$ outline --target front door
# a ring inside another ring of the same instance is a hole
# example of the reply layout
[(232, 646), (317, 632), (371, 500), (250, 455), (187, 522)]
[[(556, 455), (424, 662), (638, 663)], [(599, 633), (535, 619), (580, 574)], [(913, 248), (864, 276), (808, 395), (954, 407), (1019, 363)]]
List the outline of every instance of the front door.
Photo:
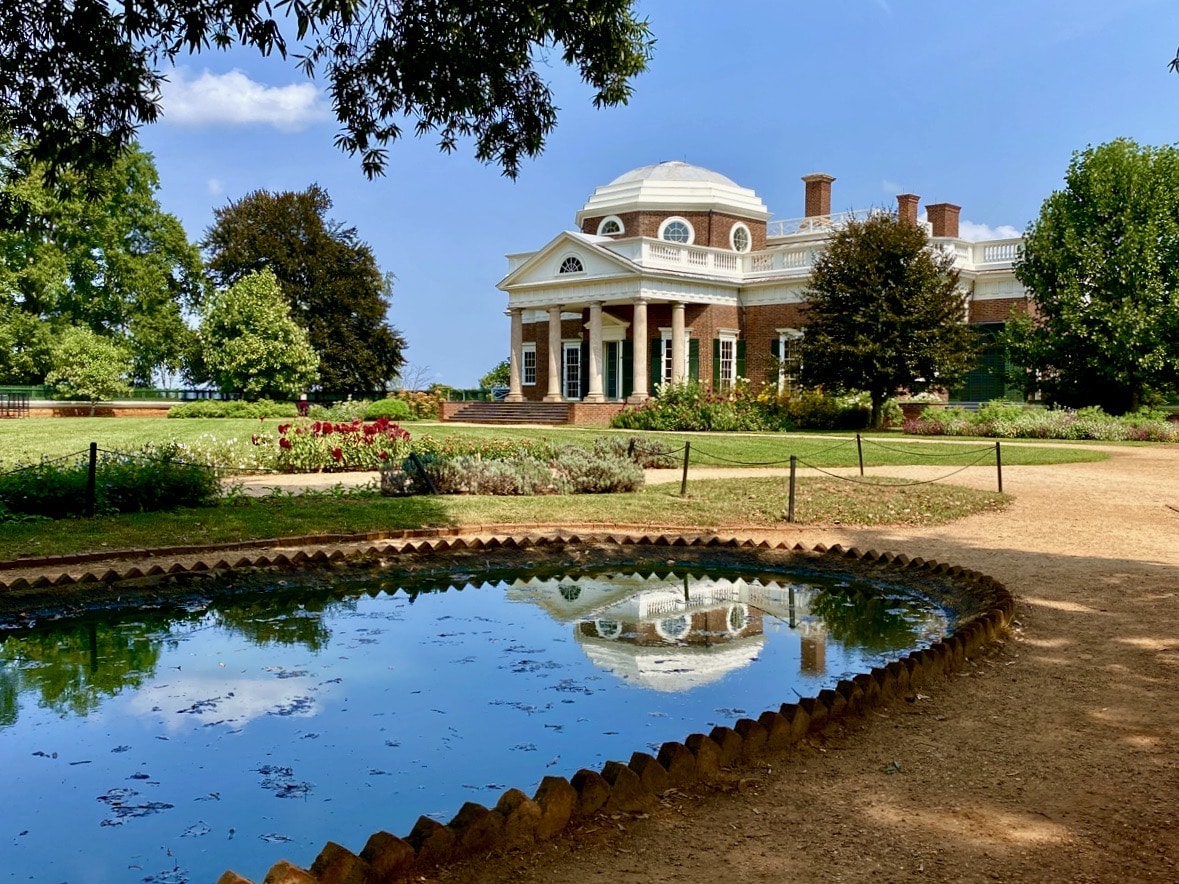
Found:
[(563, 344), (563, 395), (566, 400), (581, 400), (581, 342), (568, 342)]

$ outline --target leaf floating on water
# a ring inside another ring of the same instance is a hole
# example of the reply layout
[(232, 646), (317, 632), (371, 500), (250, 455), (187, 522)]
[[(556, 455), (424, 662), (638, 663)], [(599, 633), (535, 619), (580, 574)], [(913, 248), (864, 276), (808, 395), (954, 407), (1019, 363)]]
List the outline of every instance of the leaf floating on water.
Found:
[(201, 796), (193, 800), (199, 801), (220, 800), (220, 796), (219, 792), (211, 792), (204, 796)]
[(126, 745), (120, 745), (109, 750), (113, 753), (122, 753), (130, 750), (131, 747)]
[(389, 740), (384, 741), (385, 746), (393, 748), (399, 748), (401, 744), (399, 741)]
[(208, 834), (213, 830), (203, 821), (200, 821), (190, 826), (182, 833), (181, 837), (201, 837)]
[(293, 839), (287, 836), (277, 833), (267, 833), (259, 836), (260, 840), (269, 843), (287, 843), (292, 841)]

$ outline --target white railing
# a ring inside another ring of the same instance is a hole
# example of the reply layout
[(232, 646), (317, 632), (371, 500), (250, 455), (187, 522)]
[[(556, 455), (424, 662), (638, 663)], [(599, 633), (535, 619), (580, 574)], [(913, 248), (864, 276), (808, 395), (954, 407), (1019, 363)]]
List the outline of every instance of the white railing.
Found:
[(697, 272), (711, 273), (731, 277), (739, 277), (742, 272), (742, 255), (729, 251), (695, 246), (681, 245), (659, 241), (643, 240), (637, 249), (618, 249), (619, 253), (645, 266), (679, 267)]
[(1010, 240), (975, 244), (975, 263), (1013, 263), (1020, 257), (1022, 250), (1022, 239), (1012, 239)]
[(802, 233), (828, 232), (837, 229), (852, 220), (865, 220), (880, 209), (868, 209), (823, 215), (813, 216), (769, 222), (767, 226), (767, 237), (779, 237)]

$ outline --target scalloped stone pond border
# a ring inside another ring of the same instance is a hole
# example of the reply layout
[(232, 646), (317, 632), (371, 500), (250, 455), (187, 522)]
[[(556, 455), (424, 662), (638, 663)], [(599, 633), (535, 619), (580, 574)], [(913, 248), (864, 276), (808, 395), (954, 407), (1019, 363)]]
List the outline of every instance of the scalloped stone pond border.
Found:
[[(43, 569), (129, 559), (128, 567), (87, 570), (78, 576), (65, 571), (0, 581), (0, 602), (39, 601), (43, 594), (71, 593), (103, 586), (111, 590), (134, 589), (244, 568), (292, 568), (398, 556), (511, 551), (562, 552), (586, 547), (645, 550), (650, 554), (713, 550), (772, 555), (785, 553), (838, 560), (869, 568), (931, 576), (950, 582), (971, 604), (951, 636), (891, 662), (763, 714), (662, 745), (657, 755), (636, 751), (628, 761), (608, 761), (599, 772), (584, 768), (569, 778), (546, 776), (533, 796), (511, 787), (492, 808), (468, 801), (446, 825), (423, 815), (404, 838), (380, 830), (371, 836), (359, 855), (330, 840), (307, 869), (283, 860), (270, 868), (262, 884), (383, 884), (479, 854), (527, 846), (555, 838), (572, 825), (598, 814), (650, 812), (666, 791), (716, 783), (732, 777), (731, 771), (787, 749), (836, 720), (862, 713), (961, 668), (978, 649), (997, 638), (1008, 627), (1014, 614), (1014, 599), (1001, 583), (979, 572), (919, 557), (821, 544), (812, 547), (743, 536), (618, 530), (577, 532), (548, 528), (549, 533), (531, 533), (517, 525), (510, 533), (495, 533), (499, 525), (475, 528), (348, 535), (320, 535), (215, 546), (141, 550), (0, 564), (0, 568)], [(253, 884), (235, 871), (225, 871), (217, 884)]]

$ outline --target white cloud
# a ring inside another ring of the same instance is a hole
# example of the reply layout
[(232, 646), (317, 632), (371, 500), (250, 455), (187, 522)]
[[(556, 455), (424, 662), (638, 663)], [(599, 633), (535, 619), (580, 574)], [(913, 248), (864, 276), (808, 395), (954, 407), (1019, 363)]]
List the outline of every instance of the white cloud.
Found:
[(212, 178), (207, 181), (207, 188), (210, 195), (219, 196), (224, 193), (224, 184), (220, 179)]
[(887, 194), (894, 196), (906, 192), (903, 186), (895, 182), (886, 179), (882, 181), (882, 190)]
[(978, 224), (964, 219), (960, 221), (960, 237), (965, 240), (972, 241), (980, 241), (1021, 237), (1021, 231), (1011, 225), (1002, 225), (993, 228), (984, 224)]
[(237, 69), (224, 74), (213, 74), (207, 71), (194, 78), (186, 68), (177, 68), (168, 81), (163, 84), (161, 95), (164, 121), (182, 126), (197, 127), (213, 125), (268, 125), (283, 131), (299, 131), (310, 125), (330, 118), (330, 111), (314, 85), (310, 82), (277, 87), (255, 82)]

